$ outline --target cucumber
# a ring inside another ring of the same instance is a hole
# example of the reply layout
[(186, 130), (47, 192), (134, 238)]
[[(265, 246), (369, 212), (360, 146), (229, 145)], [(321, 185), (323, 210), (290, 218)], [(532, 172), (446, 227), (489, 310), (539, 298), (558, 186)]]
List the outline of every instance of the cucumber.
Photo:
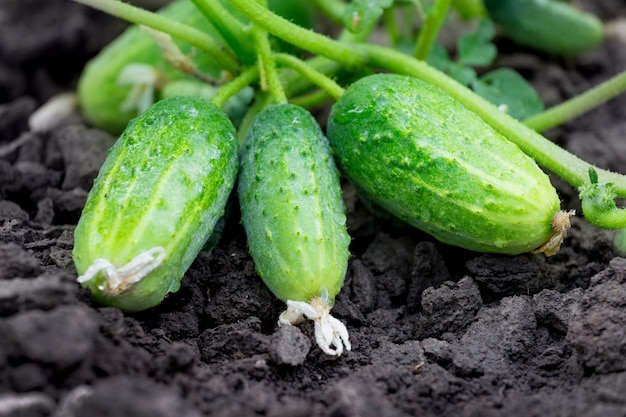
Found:
[(603, 40), (604, 30), (602, 22), (593, 15), (579, 10), (563, 1), (551, 0), (484, 0), (485, 6), (491, 19), (499, 25), (503, 33), (519, 44), (556, 55), (576, 55), (596, 47)]
[(429, 233), (442, 242), (476, 251), (512, 254), (527, 252), (540, 246), (554, 234), (551, 222), (560, 205), (559, 199), (548, 177), (534, 161), (477, 116), (438, 88), (412, 77), (389, 74), (378, 74), (365, 77), (351, 85), (333, 106), (329, 117), (327, 134), (339, 165), (351, 182), (373, 202), (407, 223)]
[[(173, 97), (158, 102), (131, 123), (110, 151), (91, 190), (74, 235), (73, 257), (80, 282), (92, 291), (92, 295), (98, 302), (130, 312), (139, 311), (159, 304), (169, 292), (177, 292), (182, 277), (209, 237), (216, 223), (223, 213), (229, 195), (234, 185), (238, 164), (238, 145), (234, 127), (226, 115), (213, 104), (203, 99), (187, 97)], [(144, 277), (132, 275), (142, 268)]]
[[(78, 82), (78, 93), (83, 113), (90, 124), (114, 134), (122, 132), (130, 120), (138, 115), (136, 110), (124, 111), (121, 107), (131, 90), (130, 86), (117, 84), (118, 77), (122, 70), (130, 64), (147, 64), (157, 71), (163, 80), (192, 79), (192, 77), (181, 72), (170, 66), (163, 57), (160, 49), (148, 33), (142, 31), (136, 26), (132, 26), (107, 46), (94, 58), (88, 63)], [(172, 19), (195, 27), (216, 37), (220, 36), (216, 30), (193, 5), (190, 0), (177, 0), (159, 11), (158, 13)], [(195, 52), (193, 59), (200, 72), (216, 78), (220, 78), (220, 68), (212, 58), (203, 53)], [(185, 54), (192, 54), (191, 47), (179, 41), (173, 40)]]
[[(247, 235), (249, 250), (255, 262), (257, 272), (276, 297), (286, 302), (290, 308), (285, 315), (303, 313), (314, 320), (316, 315), (327, 316), (336, 296), (342, 288), (348, 263), (350, 238), (347, 232), (345, 210), (342, 199), (338, 173), (328, 143), (315, 119), (303, 108), (289, 104), (277, 104), (265, 108), (256, 117), (246, 133), (243, 144), (238, 190), (243, 224)], [(344, 343), (349, 350), (346, 332), (336, 338), (332, 336), (324, 342), (317, 337), (318, 343), (327, 354), (340, 354)], [(316, 322), (316, 336), (323, 332), (324, 323)], [(331, 316), (333, 328), (339, 322)], [(336, 346), (337, 350), (329, 349), (331, 344)], [(285, 321), (296, 322), (297, 317)]]

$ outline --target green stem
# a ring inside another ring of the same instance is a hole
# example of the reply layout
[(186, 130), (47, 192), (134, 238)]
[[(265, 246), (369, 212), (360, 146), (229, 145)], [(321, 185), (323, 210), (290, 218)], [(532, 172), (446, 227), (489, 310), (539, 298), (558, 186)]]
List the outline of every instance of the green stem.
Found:
[(244, 71), (237, 77), (228, 83), (222, 86), (216, 94), (210, 101), (218, 107), (223, 107), (230, 97), (232, 97), (244, 88), (258, 79), (259, 75), (259, 71), (257, 66), (253, 66)]
[[(496, 107), (450, 77), (420, 61), (398, 52), (379, 46), (366, 44), (359, 47), (370, 56), (370, 64), (398, 73), (414, 76), (440, 88), (448, 94), (456, 99), (467, 108), (476, 113), (486, 122), (505, 137), (519, 146), (521, 150), (533, 158), (539, 163), (562, 178), (573, 186), (578, 187), (589, 182), (588, 171), (591, 165), (560, 147), (505, 113), (500, 111)], [(619, 197), (626, 197), (626, 176), (608, 171), (595, 168), (601, 182), (612, 182)]]
[(287, 66), (295, 70), (316, 85), (320, 87), (328, 93), (332, 98), (337, 99), (342, 95), (345, 90), (337, 83), (305, 62), (289, 54), (279, 53), (273, 55), (277, 63)]
[(626, 225), (626, 209), (615, 208), (606, 212), (600, 208), (591, 201), (589, 201), (583, 198), (581, 201), (582, 205), (582, 210), (585, 217), (592, 225), (605, 229), (623, 229)]
[[(302, 94), (310, 90), (313, 84), (308, 79), (304, 78), (294, 71), (285, 72), (283, 79), (287, 95), (290, 97)], [(333, 61), (321, 56), (316, 56), (306, 61), (307, 65), (327, 76), (334, 74), (341, 69), (340, 64), (335, 61)]]
[(624, 71), (589, 90), (575, 97), (523, 121), (525, 125), (539, 132), (552, 128), (570, 120), (612, 99), (626, 90), (626, 71)]
[(209, 0), (191, 0), (200, 11), (216, 28), (222, 35), (224, 39), (229, 46), (245, 64), (252, 64), (256, 58), (254, 51), (251, 47), (251, 39), (249, 33), (244, 28), (243, 23), (236, 18), (227, 10), (222, 5), (219, 1)]
[(247, 0), (228, 0), (230, 4), (235, 7), (257, 25), (265, 29), (272, 34), (290, 43), (303, 49), (329, 58), (337, 61), (348, 67), (355, 68), (361, 66), (365, 63), (366, 56), (354, 48), (350, 46), (342, 44), (326, 36), (301, 27), (279, 16), (253, 1)]
[(419, 33), (414, 52), (414, 56), (418, 59), (425, 60), (428, 56), (436, 40), (442, 26), (448, 13), (452, 0), (437, 0), (425, 18), (423, 26)]
[(290, 100), (291, 103), (302, 107), (307, 109), (311, 109), (329, 101), (332, 97), (324, 90), (317, 90), (312, 93), (292, 98)]
[(426, 14), (421, 0), (412, 0), (413, 6), (415, 7), (410, 7), (403, 13), (404, 19), (404, 26), (406, 35), (410, 38), (414, 37), (413, 32), (414, 23), (418, 18), (420, 22), (424, 22), (426, 18)]
[(618, 208), (615, 201), (616, 195), (614, 184), (610, 183), (600, 183), (596, 169), (590, 169), (588, 173), (589, 175), (589, 183), (579, 188), (579, 196), (581, 199), (583, 214), (588, 221), (595, 226), (607, 229), (623, 229), (626, 225), (626, 210), (622, 208)]
[(257, 91), (253, 104), (249, 108), (240, 125), (238, 131), (238, 135), (239, 143), (241, 144), (249, 127), (252, 123), (257, 114), (271, 103), (272, 99), (271, 95), (266, 93), (262, 91)]
[(395, 7), (390, 7), (385, 9), (383, 13), (383, 20), (385, 29), (389, 37), (390, 44), (393, 46), (397, 45), (400, 39), (400, 33), (396, 16), (396, 11)]
[(261, 73), (261, 84), (263, 88), (265, 79), (267, 81), (270, 92), (277, 103), (287, 103), (287, 97), (284, 90), (276, 67), (276, 63), (272, 54), (271, 48), (266, 31), (257, 26), (255, 26), (253, 30), (253, 39), (257, 51), (258, 63)]
[(367, 42), (371, 34), (377, 26), (372, 24), (369, 28), (364, 28), (357, 33), (354, 33), (344, 28), (341, 32), (337, 38), (337, 42), (347, 45)]
[(203, 32), (195, 28), (128, 4), (113, 0), (72, 0), (78, 3), (84, 4), (99, 10), (133, 23), (140, 24), (165, 33), (186, 42), (209, 55), (224, 69), (232, 73), (237, 73), (239, 70), (239, 64), (234, 56), (233, 56), (221, 45), (217, 43), (214, 39)]

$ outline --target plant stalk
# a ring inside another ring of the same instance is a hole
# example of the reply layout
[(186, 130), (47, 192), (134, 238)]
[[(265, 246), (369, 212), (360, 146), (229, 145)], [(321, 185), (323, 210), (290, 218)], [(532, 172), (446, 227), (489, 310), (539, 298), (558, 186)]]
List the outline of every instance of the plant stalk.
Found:
[(336, 100), (342, 95), (345, 90), (337, 83), (307, 63), (289, 54), (280, 53), (276, 53), (274, 57), (277, 63), (284, 65), (295, 70), (314, 84), (320, 87), (332, 97)]
[(212, 37), (193, 27), (125, 3), (114, 0), (72, 0), (78, 3), (86, 5), (130, 22), (143, 25), (168, 34), (185, 42), (210, 55), (224, 69), (234, 74), (239, 72), (239, 64), (235, 57), (231, 54), (221, 45), (216, 42)]
[(266, 80), (270, 92), (277, 103), (287, 103), (287, 97), (283, 88), (276, 66), (267, 34), (265, 30), (255, 25), (253, 32), (253, 38), (257, 53), (257, 58), (259, 69), (261, 76), (261, 85), (264, 86)]
[(306, 50), (340, 62), (345, 66), (351, 68), (356, 68), (362, 66), (366, 60), (366, 56), (354, 48), (338, 42), (324, 35), (303, 28), (277, 15), (254, 1), (246, 0), (228, 0), (230, 4), (235, 7), (252, 21), (272, 34), (282, 39), (287, 42)]
[(560, 125), (614, 98), (626, 90), (626, 70), (617, 75), (573, 98), (542, 112), (523, 121), (525, 125), (539, 132), (541, 132)]
[(216, 28), (221, 34), (227, 44), (245, 64), (253, 64), (255, 57), (254, 50), (250, 47), (251, 43), (251, 39), (250, 35), (244, 28), (243, 24), (227, 10), (222, 5), (219, 1), (209, 0), (191, 0), (196, 7)]
[(437, 0), (427, 15), (419, 34), (414, 52), (414, 57), (420, 60), (425, 60), (428, 56), (436, 40), (442, 26), (448, 13), (452, 0)]
[(242, 72), (238, 77), (223, 85), (211, 100), (217, 107), (223, 107), (230, 97), (232, 97), (244, 88), (257, 80), (259, 76), (259, 71), (257, 66), (253, 66)]

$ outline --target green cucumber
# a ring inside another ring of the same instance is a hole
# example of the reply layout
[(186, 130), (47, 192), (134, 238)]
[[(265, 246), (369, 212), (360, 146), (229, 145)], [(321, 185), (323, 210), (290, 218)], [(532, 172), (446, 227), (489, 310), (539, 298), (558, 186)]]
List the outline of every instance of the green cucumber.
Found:
[[(187, 97), (173, 97), (158, 102), (129, 124), (125, 131), (110, 151), (90, 193), (74, 235), (75, 241), (73, 256), (77, 272), (84, 279), (79, 279), (97, 301), (130, 312), (143, 310), (159, 304), (168, 293), (177, 291), (182, 277), (209, 237), (216, 223), (223, 213), (229, 195), (234, 185), (238, 164), (238, 144), (234, 127), (226, 115), (213, 104), (203, 99)], [(119, 285), (106, 280), (112, 276), (105, 268), (132, 269), (138, 258), (150, 261), (158, 255), (163, 261), (137, 283), (132, 276), (122, 278), (130, 280)]]
[(347, 233), (345, 211), (342, 200), (338, 174), (327, 141), (313, 117), (304, 108), (286, 104), (269, 106), (259, 113), (247, 131), (244, 141), (238, 188), (243, 224), (247, 233), (249, 248), (259, 274), (274, 294), (281, 300), (308, 301), (326, 291), (331, 302), (342, 287), (349, 256), (348, 247), (350, 239)]
[[(78, 93), (83, 113), (90, 124), (115, 134), (122, 132), (130, 120), (138, 115), (136, 110), (124, 111), (122, 105), (132, 89), (127, 85), (118, 85), (118, 79), (120, 72), (130, 64), (146, 64), (154, 68), (164, 80), (182, 79), (191, 79), (193, 78), (168, 65), (160, 49), (148, 33), (142, 31), (136, 26), (132, 26), (107, 46), (94, 58), (87, 65), (79, 80)], [(177, 0), (159, 11), (159, 14), (202, 30), (216, 37), (220, 36), (216, 30), (193, 5), (190, 0)], [(220, 69), (217, 63), (210, 57), (203, 53), (196, 52), (192, 57), (200, 72), (219, 79)], [(192, 54), (191, 47), (174, 39), (184, 54)]]
[[(288, 103), (268, 106), (258, 114), (246, 133), (243, 144), (238, 190), (243, 224), (247, 235), (248, 245), (258, 273), (273, 293), (291, 307), (307, 303), (325, 311), (317, 313), (327, 316), (336, 296), (342, 288), (348, 263), (350, 238), (347, 232), (345, 210), (342, 199), (339, 177), (328, 143), (315, 119), (303, 108)], [(347, 335), (320, 343), (318, 324), (316, 320), (316, 339), (326, 353), (339, 355), (342, 350), (342, 342), (349, 348)], [(314, 315), (298, 310), (312, 320)], [(328, 349), (333, 343), (338, 350)]]
[(560, 205), (559, 199), (547, 176), (532, 159), (470, 111), (438, 88), (415, 78), (390, 74), (378, 74), (365, 77), (351, 85), (333, 106), (329, 117), (327, 134), (339, 165), (346, 175), (367, 198), (407, 223), (431, 234), (442, 242), (477, 251), (510, 254), (518, 254), (538, 248), (554, 234), (551, 222)]
[(604, 30), (602, 22), (595, 16), (577, 9), (564, 1), (550, 0), (484, 0), (485, 6), (491, 19), (499, 25), (503, 33), (518, 43), (542, 51), (558, 55), (575, 55), (596, 47), (603, 40)]

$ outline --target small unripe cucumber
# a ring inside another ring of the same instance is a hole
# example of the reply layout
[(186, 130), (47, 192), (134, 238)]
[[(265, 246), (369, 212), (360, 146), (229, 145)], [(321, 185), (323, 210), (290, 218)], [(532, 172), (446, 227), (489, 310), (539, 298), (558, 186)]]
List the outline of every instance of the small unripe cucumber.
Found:
[(330, 306), (342, 287), (349, 257), (348, 247), (350, 240), (346, 227), (346, 220), (338, 174), (327, 141), (315, 119), (303, 108), (288, 104), (269, 106), (259, 113), (246, 133), (243, 146), (238, 189), (243, 224), (247, 235), (249, 248), (259, 274), (278, 299), (309, 302), (312, 298), (323, 296)]
[(575, 55), (595, 47), (602, 41), (604, 31), (602, 22), (594, 15), (581, 11), (561, 0), (485, 0), (484, 3), (491, 19), (500, 25), (502, 32), (512, 39), (520, 44), (557, 55)]
[(338, 163), (350, 180), (372, 201), (404, 221), (431, 234), (443, 242), (477, 251), (516, 254), (532, 250), (543, 244), (553, 233), (551, 221), (560, 206), (559, 199), (547, 176), (534, 161), (469, 110), (438, 88), (413, 77), (388, 74), (378, 74), (365, 77), (351, 85), (332, 108), (328, 124), (328, 138), (335, 151)]
[[(94, 58), (88, 63), (78, 83), (78, 92), (83, 114), (92, 125), (115, 134), (122, 132), (130, 120), (138, 115), (136, 111), (123, 111), (121, 106), (131, 90), (131, 86), (118, 84), (119, 73), (129, 64), (147, 64), (153, 67), (167, 80), (180, 79), (191, 79), (193, 78), (177, 70), (167, 63), (159, 47), (147, 32), (142, 31), (136, 26), (132, 26), (107, 46)], [(220, 36), (215, 28), (211, 25), (189, 0), (177, 0), (160, 10), (159, 14), (185, 24), (192, 26), (216, 37)], [(220, 69), (216, 62), (204, 53), (196, 52), (192, 57), (200, 72), (218, 78), (220, 74)], [(180, 41), (173, 40), (185, 54), (191, 54), (191, 48)]]
[(222, 215), (229, 195), (234, 185), (238, 164), (238, 145), (234, 128), (226, 115), (213, 104), (203, 99), (184, 97), (175, 97), (160, 101), (130, 123), (125, 131), (110, 151), (95, 181), (76, 229), (73, 256), (77, 271), (81, 276), (99, 259), (105, 259), (117, 268), (127, 265), (141, 254), (154, 248), (162, 248), (163, 261), (136, 284), (111, 289), (105, 281), (105, 273), (99, 273), (82, 284), (91, 289), (94, 298), (100, 302), (127, 311), (139, 311), (159, 304), (168, 293), (177, 291), (182, 277), (209, 237), (216, 222)]

